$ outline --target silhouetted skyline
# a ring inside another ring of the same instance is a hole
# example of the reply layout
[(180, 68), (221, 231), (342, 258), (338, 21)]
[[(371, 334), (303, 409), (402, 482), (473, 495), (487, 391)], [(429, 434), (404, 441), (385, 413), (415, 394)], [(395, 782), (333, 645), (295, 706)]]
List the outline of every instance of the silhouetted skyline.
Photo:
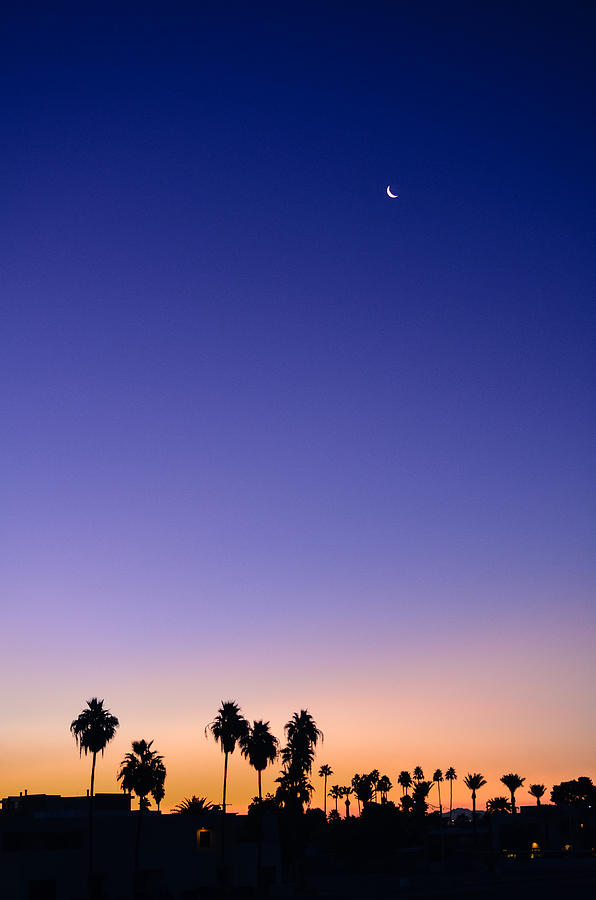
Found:
[[(88, 761), (77, 761), (65, 726), (86, 697), (104, 697), (122, 723), (97, 772), (97, 791), (112, 790), (116, 766), (138, 737), (151, 738), (168, 763), (168, 808), (194, 793), (220, 803), (221, 754), (203, 732), (222, 697), (237, 697), (247, 719), (268, 721), (279, 738), (289, 712), (308, 706), (326, 734), (324, 757), (347, 785), (354, 772), (456, 766), (495, 783), (507, 771), (551, 785), (590, 771), (595, 736), (591, 708), (594, 679), (594, 347), (593, 260), (594, 145), (592, 40), (595, 10), (432, 4), (425, 9), (324, 3), (298, 6), (225, 4), (174, 7), (166, 13), (40, 7), (37, 15), (4, 12), (0, 39), (3, 103), (0, 374), (3, 531), (0, 552), (0, 590), (4, 599), (2, 677), (12, 687), (3, 710), (3, 791), (81, 792), (88, 783)], [(245, 762), (231, 781), (229, 803), (243, 809), (255, 792), (255, 774)], [(456, 781), (453, 802), (464, 806), (469, 793)]]

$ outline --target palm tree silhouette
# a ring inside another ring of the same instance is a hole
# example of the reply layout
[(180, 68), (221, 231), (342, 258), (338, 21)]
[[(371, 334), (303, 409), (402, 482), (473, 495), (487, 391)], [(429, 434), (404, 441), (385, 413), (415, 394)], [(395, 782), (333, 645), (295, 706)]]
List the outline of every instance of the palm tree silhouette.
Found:
[(373, 793), (375, 803), (377, 800), (378, 783), (380, 774), (378, 769), (373, 769), (368, 775)]
[(444, 781), (442, 770), (438, 769), (433, 773), (432, 781), (437, 784), (438, 790), (439, 808), (441, 818), (443, 813), (441, 799), (440, 787), (440, 783)]
[(133, 895), (137, 896), (139, 892), (139, 886), (138, 879), (143, 812), (149, 805), (148, 796), (164, 785), (166, 774), (166, 770), (162, 756), (152, 749), (153, 741), (138, 740), (132, 742), (132, 752), (127, 753), (121, 763), (121, 767), (117, 776), (123, 790), (130, 793), (134, 792), (139, 800), (139, 809), (135, 847), (134, 868)]
[(93, 869), (93, 826), (94, 786), (96, 759), (98, 752), (103, 756), (107, 743), (113, 739), (119, 724), (118, 719), (110, 713), (110, 709), (104, 708), (104, 701), (94, 697), (87, 701), (87, 706), (71, 724), (70, 730), (74, 737), (80, 753), (92, 753), (92, 760), (89, 799), (89, 835), (88, 858), (88, 892), (92, 893)]
[(416, 766), (413, 771), (413, 778), (415, 782), (420, 782), (424, 780), (424, 774), (422, 769), (420, 766)]
[(531, 784), (528, 793), (534, 797), (537, 802), (537, 806), (541, 806), (541, 799), (545, 792), (545, 785), (541, 784)]
[(350, 816), (349, 808), (351, 804), (349, 797), (353, 792), (352, 786), (344, 786), (340, 788), (341, 794), (345, 799), (346, 819)]
[(204, 797), (197, 797), (193, 795), (191, 798), (185, 798), (171, 811), (176, 814), (199, 815), (208, 812), (213, 812), (218, 811), (220, 807), (210, 802)]
[(423, 780), (419, 780), (415, 785), (413, 792), (412, 798), (414, 802), (414, 812), (422, 817), (427, 809), (427, 805), (426, 800), (432, 787), (432, 782)]
[(273, 763), (277, 757), (279, 741), (270, 731), (270, 724), (261, 720), (255, 720), (252, 727), (249, 727), (245, 734), (239, 738), (239, 745), (243, 756), (248, 759), (251, 766), (256, 769), (258, 776), (258, 798), (262, 801), (262, 794), (261, 775), (269, 763)]
[(402, 770), (399, 775), (397, 780), (399, 785), (402, 787), (402, 795), (408, 796), (408, 790), (412, 785), (412, 778), (410, 774), (407, 770)]
[(525, 780), (525, 778), (521, 778), (517, 773), (510, 773), (501, 777), (501, 782), (509, 789), (511, 796), (512, 813), (516, 814), (515, 797), (515, 792), (518, 788), (522, 787)]
[(277, 780), (280, 786), (278, 790), (279, 798), (286, 808), (293, 807), (298, 812), (302, 813), (304, 804), (310, 800), (310, 796), (314, 788), (308, 779), (311, 772), (317, 743), (323, 739), (323, 735), (308, 710), (304, 709), (298, 713), (294, 713), (292, 717), (286, 724), (284, 729), (286, 734), (287, 742), (281, 753), (283, 768), (281, 775)]
[(378, 779), (377, 784), (377, 788), (381, 795), (381, 802), (384, 803), (387, 801), (387, 793), (391, 790), (393, 786), (388, 776), (384, 775)]
[(333, 772), (331, 768), (328, 764), (323, 764), (320, 768), (318, 773), (320, 777), (324, 778), (324, 811), (325, 819), (327, 816), (326, 810), (327, 790), (327, 778), (331, 776)]
[(472, 820), (474, 832), (476, 832), (476, 793), (479, 789), (487, 784), (487, 783), (482, 774), (478, 773), (468, 773), (468, 775), (464, 777), (464, 783), (472, 793), (472, 804), (473, 808), (472, 813)]
[(373, 788), (370, 775), (365, 774), (361, 776), (357, 773), (356, 773), (351, 780), (351, 785), (357, 798), (359, 810), (372, 800), (373, 793)]
[(453, 781), (457, 779), (456, 771), (453, 767), (449, 767), (445, 773), (445, 780), (449, 781), (450, 787), (450, 822), (452, 822), (452, 811), (453, 807), (452, 794)]
[(328, 796), (335, 800), (335, 807), (336, 813), (338, 810), (338, 801), (342, 796), (342, 788), (338, 785), (333, 785), (330, 790)]
[(248, 732), (249, 727), (248, 723), (241, 713), (239, 705), (232, 700), (222, 702), (217, 714), (213, 720), (205, 729), (205, 735), (210, 732), (216, 742), (220, 743), (221, 749), (224, 754), (224, 766), (222, 811), (225, 816), (226, 810), (226, 801), (228, 758), (234, 751), (237, 742), (245, 738)]
[(511, 813), (512, 809), (511, 802), (505, 797), (500, 796), (487, 800), (486, 805), (486, 809), (488, 813)]

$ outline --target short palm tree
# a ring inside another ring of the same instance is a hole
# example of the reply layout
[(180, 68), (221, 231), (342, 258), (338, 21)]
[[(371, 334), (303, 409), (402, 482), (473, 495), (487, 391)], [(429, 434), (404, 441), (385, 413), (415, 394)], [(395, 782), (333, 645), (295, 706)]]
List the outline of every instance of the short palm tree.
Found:
[(468, 773), (468, 775), (464, 777), (464, 784), (471, 790), (472, 796), (472, 804), (473, 808), (472, 813), (472, 820), (474, 832), (476, 828), (476, 793), (479, 789), (487, 784), (487, 783), (482, 774), (478, 773)]
[(414, 811), (417, 815), (424, 816), (427, 810), (427, 803), (426, 801), (432, 787), (432, 782), (424, 780), (416, 781), (413, 791), (412, 798), (414, 802)]
[(270, 723), (255, 719), (253, 724), (239, 739), (239, 745), (243, 756), (248, 759), (251, 766), (258, 772), (258, 798), (262, 801), (262, 793), (261, 776), (268, 764), (274, 762), (278, 754), (279, 741), (270, 731)]
[(340, 788), (342, 796), (345, 798), (345, 802), (346, 814), (345, 813), (346, 820), (350, 815), (349, 808), (351, 804), (349, 797), (353, 792), (353, 788), (350, 786), (343, 786)]
[(405, 770), (402, 770), (399, 775), (397, 780), (398, 784), (402, 787), (402, 795), (407, 796), (409, 788), (411, 788), (412, 784), (412, 778), (409, 772)]
[(531, 784), (528, 793), (534, 797), (537, 802), (537, 806), (541, 806), (541, 799), (545, 792), (545, 785), (541, 784)]
[(142, 822), (144, 810), (149, 806), (148, 796), (155, 792), (159, 794), (165, 783), (166, 771), (162, 756), (152, 749), (153, 741), (138, 740), (132, 742), (132, 751), (126, 754), (121, 763), (121, 767), (117, 777), (124, 791), (136, 794), (139, 800), (139, 809), (135, 847), (133, 895), (137, 895)]
[(320, 768), (318, 773), (320, 777), (324, 778), (324, 809), (325, 819), (327, 816), (326, 810), (327, 790), (327, 780), (333, 773), (331, 767), (327, 764), (323, 764)]
[(88, 871), (89, 891), (91, 891), (91, 884), (93, 877), (93, 826), (94, 786), (96, 759), (98, 752), (103, 756), (106, 745), (114, 738), (119, 722), (104, 705), (104, 701), (94, 697), (87, 701), (87, 706), (71, 724), (70, 728), (80, 752), (86, 754), (91, 753), (92, 759), (89, 800), (89, 834)]
[(237, 743), (246, 737), (249, 727), (248, 723), (242, 714), (239, 705), (234, 701), (230, 700), (222, 702), (217, 714), (213, 720), (205, 729), (205, 734), (211, 733), (216, 743), (220, 743), (221, 749), (224, 754), (224, 769), (222, 809), (224, 815), (226, 811), (226, 801), (228, 758), (234, 751)]
[(511, 795), (512, 814), (516, 814), (515, 797), (515, 791), (524, 785), (525, 778), (521, 778), (517, 773), (510, 773), (509, 774), (502, 776), (500, 780), (509, 790)]
[(191, 798), (185, 798), (171, 811), (176, 814), (193, 815), (199, 815), (205, 813), (219, 810), (219, 807), (206, 800), (206, 797), (197, 797), (193, 795)]
[(511, 813), (512, 809), (511, 802), (505, 797), (500, 796), (487, 800), (486, 805), (486, 809), (488, 813)]
[(343, 796), (342, 792), (342, 788), (338, 785), (333, 785), (330, 790), (328, 796), (335, 800), (335, 808), (336, 812), (338, 811), (337, 806), (338, 808), (338, 800)]
[(452, 821), (452, 814), (453, 804), (452, 795), (453, 781), (457, 779), (456, 771), (453, 767), (449, 767), (445, 773), (445, 780), (449, 781), (450, 787), (450, 821)]
[(437, 784), (438, 790), (439, 810), (442, 818), (442, 807), (440, 789), (440, 783), (444, 781), (442, 770), (438, 769), (433, 773), (432, 781)]
[(424, 780), (424, 775), (422, 767), (416, 766), (413, 771), (413, 780), (416, 782), (420, 782)]

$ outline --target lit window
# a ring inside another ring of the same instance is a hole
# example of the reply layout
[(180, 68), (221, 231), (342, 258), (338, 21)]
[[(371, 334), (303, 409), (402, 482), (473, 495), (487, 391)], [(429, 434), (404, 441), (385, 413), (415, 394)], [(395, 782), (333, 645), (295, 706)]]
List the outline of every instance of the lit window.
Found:
[(211, 831), (205, 828), (197, 829), (197, 849), (209, 849), (211, 846)]

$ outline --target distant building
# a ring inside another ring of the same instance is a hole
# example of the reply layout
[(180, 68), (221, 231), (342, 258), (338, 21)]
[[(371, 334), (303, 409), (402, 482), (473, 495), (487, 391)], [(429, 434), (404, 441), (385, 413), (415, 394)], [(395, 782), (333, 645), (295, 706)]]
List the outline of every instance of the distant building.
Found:
[[(10, 900), (79, 900), (87, 891), (89, 798), (26, 794), (3, 799), (0, 817), (0, 897)], [(150, 810), (143, 813), (140, 862), (140, 881), (145, 896), (177, 898), (198, 896), (200, 890), (215, 886), (221, 876), (221, 812), (207, 813), (201, 816), (158, 813)], [(95, 794), (94, 811), (94, 870), (98, 895), (104, 900), (114, 900), (132, 895), (135, 844), (139, 813), (130, 809), (131, 801), (127, 794)], [(280, 881), (280, 854), (276, 823), (273, 817), (264, 819), (261, 841), (248, 817), (227, 813), (225, 819), (225, 846), (226, 880), (234, 888), (252, 889), (257, 883), (257, 865), (260, 860), (260, 880), (274, 885)]]

